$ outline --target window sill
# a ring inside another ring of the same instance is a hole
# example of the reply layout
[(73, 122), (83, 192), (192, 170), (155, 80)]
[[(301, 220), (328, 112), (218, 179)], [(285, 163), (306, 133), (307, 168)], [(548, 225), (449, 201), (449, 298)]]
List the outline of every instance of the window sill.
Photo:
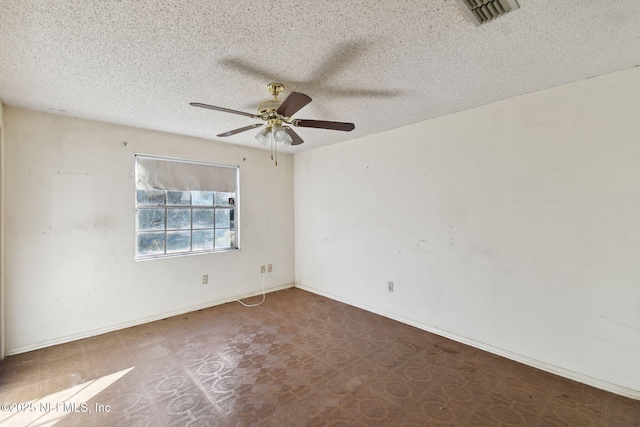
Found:
[(185, 253), (167, 254), (157, 255), (153, 255), (141, 257), (135, 257), (133, 260), (137, 262), (164, 259), (173, 258), (189, 257), (192, 256), (213, 254), (231, 252), (238, 252), (242, 249), (238, 248), (230, 248), (228, 249), (220, 249), (208, 251), (193, 252)]

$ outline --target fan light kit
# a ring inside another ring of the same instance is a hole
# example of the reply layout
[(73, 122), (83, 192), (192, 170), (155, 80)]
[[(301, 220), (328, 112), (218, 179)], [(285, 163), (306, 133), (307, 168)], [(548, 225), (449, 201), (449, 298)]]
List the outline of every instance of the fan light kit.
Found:
[(265, 121), (266, 125), (259, 123), (247, 126), (217, 135), (219, 137), (227, 137), (265, 125), (255, 137), (263, 145), (271, 144), (271, 157), (277, 166), (277, 143), (285, 147), (299, 145), (305, 141), (289, 126), (346, 131), (351, 131), (356, 127), (353, 123), (300, 119), (292, 119), (293, 115), (313, 100), (307, 95), (292, 91), (284, 101), (279, 101), (278, 97), (285, 87), (279, 83), (271, 83), (266, 86), (274, 99), (259, 104), (257, 110), (259, 114), (255, 114), (199, 103), (190, 103), (191, 106), (210, 109), (244, 116)]

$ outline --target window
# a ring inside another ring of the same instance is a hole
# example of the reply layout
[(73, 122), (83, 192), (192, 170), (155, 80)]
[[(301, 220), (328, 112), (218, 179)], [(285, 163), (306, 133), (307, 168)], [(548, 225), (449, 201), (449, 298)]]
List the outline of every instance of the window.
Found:
[(156, 157), (136, 155), (136, 259), (143, 259), (176, 256), (238, 249), (238, 167), (203, 163)]

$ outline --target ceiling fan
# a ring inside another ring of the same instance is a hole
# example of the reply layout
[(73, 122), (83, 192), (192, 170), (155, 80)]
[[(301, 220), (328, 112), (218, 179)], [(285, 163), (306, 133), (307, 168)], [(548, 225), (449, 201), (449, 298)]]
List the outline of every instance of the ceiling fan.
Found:
[(277, 100), (284, 87), (281, 83), (271, 83), (266, 86), (274, 99), (259, 104), (257, 109), (258, 113), (254, 114), (196, 102), (190, 103), (191, 106), (215, 110), (244, 116), (265, 121), (266, 125), (259, 123), (247, 126), (219, 134), (218, 137), (227, 137), (265, 125), (263, 129), (254, 137), (265, 146), (271, 141), (272, 147), (272, 160), (274, 151), (273, 144), (275, 140), (276, 164), (277, 166), (277, 142), (284, 146), (299, 145), (305, 141), (289, 126), (346, 131), (352, 131), (355, 127), (354, 123), (301, 119), (292, 119), (293, 115), (313, 100), (307, 95), (296, 92), (291, 92), (284, 101)]

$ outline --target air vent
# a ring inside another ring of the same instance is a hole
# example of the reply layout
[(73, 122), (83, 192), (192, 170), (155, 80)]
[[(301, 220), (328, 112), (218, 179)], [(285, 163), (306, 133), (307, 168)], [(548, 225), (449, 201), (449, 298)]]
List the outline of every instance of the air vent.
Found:
[(519, 8), (519, 6), (516, 0), (456, 0), (465, 15), (477, 26), (487, 23), (503, 15)]

